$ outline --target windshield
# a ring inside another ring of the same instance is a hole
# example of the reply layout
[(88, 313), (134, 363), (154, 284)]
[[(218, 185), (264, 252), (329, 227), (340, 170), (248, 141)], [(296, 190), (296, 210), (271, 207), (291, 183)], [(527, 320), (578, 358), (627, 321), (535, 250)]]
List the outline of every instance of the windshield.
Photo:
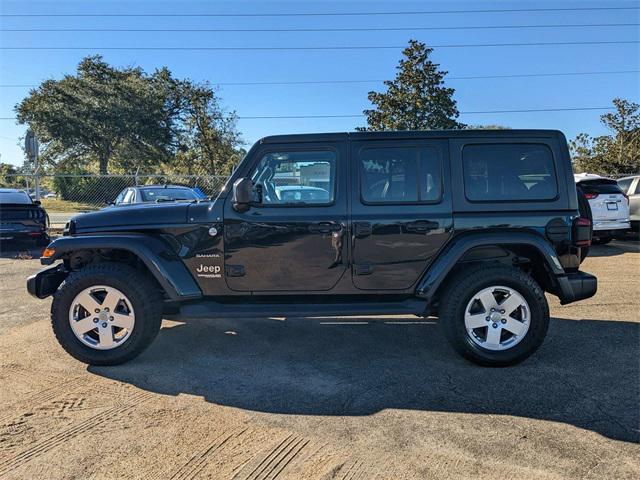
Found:
[(164, 188), (160, 187), (158, 188), (149, 188), (141, 189), (140, 191), (143, 202), (166, 201), (171, 200), (194, 200), (199, 197), (190, 189), (186, 188)]
[(32, 204), (32, 200), (25, 192), (21, 191), (14, 191), (10, 192), (0, 192), (0, 203), (10, 204)]

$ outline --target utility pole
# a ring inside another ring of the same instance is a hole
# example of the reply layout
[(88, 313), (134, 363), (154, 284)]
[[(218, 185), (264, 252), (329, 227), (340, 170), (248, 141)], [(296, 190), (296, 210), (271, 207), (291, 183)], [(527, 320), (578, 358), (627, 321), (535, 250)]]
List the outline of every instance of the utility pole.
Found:
[(34, 132), (30, 128), (27, 132), (25, 139), (25, 149), (27, 153), (27, 157), (29, 161), (33, 164), (34, 168), (35, 199), (36, 201), (40, 201), (40, 193), (39, 170), (39, 143), (37, 138)]

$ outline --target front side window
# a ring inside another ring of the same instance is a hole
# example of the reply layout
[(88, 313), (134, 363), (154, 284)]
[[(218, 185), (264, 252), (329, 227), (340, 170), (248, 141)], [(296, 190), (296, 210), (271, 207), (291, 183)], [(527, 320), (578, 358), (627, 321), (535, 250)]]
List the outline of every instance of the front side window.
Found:
[(394, 147), (364, 148), (360, 152), (361, 195), (363, 202), (383, 204), (398, 203), (431, 202), (438, 201), (441, 195), (440, 155), (438, 150), (428, 147), (407, 146), (409, 147)]
[(253, 172), (251, 178), (255, 186), (262, 190), (262, 205), (326, 205), (332, 203), (335, 197), (336, 161), (336, 154), (329, 150), (274, 152), (265, 154)]
[(557, 197), (557, 183), (553, 157), (551, 151), (546, 145), (538, 144), (478, 144), (465, 146), (462, 153), (465, 195), (469, 201), (522, 201), (551, 200)]

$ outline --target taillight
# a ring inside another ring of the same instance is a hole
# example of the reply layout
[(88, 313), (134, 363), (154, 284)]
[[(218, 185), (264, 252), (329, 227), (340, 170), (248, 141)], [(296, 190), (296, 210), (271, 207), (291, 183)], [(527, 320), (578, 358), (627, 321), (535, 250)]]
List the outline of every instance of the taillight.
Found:
[(584, 247), (591, 245), (591, 221), (587, 218), (581, 217), (574, 220), (573, 229), (573, 242), (575, 246)]
[(598, 196), (598, 193), (585, 193), (585, 198), (589, 200), (594, 199)]

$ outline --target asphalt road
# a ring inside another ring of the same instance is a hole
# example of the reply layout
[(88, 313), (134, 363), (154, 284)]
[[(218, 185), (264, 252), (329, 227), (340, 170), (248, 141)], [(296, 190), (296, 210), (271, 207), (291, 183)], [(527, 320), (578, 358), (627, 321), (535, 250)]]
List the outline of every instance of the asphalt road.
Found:
[(583, 268), (599, 276), (599, 291), (594, 298), (564, 307), (550, 297), (552, 319), (548, 337), (539, 352), (517, 367), (501, 369), (479, 368), (459, 358), (448, 347), (435, 319), (419, 320), (413, 317), (292, 319), (243, 319), (181, 323), (166, 321), (154, 345), (136, 360), (120, 367), (87, 367), (69, 358), (55, 342), (46, 319), (50, 302), (31, 299), (24, 291), (24, 276), (40, 268), (35, 260), (18, 260), (6, 249), (0, 263), (0, 478), (236, 478), (241, 479), (314, 478), (639, 478), (640, 472), (640, 252), (636, 243), (618, 242), (593, 249)]

